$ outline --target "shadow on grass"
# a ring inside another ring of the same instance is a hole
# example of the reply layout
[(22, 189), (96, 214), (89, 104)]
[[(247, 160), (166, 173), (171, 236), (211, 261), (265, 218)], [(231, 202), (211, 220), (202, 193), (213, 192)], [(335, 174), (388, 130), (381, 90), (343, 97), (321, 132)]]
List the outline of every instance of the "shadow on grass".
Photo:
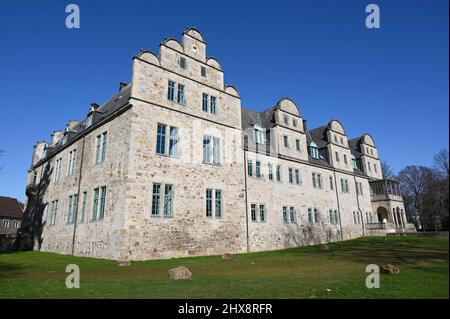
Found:
[(349, 261), (368, 264), (372, 263), (383, 264), (390, 263), (416, 267), (430, 263), (443, 262), (448, 261), (448, 243), (442, 242), (441, 245), (432, 245), (419, 241), (412, 240), (404, 241), (382, 238), (365, 238), (354, 241), (343, 242), (338, 245), (332, 243), (332, 248), (329, 253), (333, 258), (343, 258)]

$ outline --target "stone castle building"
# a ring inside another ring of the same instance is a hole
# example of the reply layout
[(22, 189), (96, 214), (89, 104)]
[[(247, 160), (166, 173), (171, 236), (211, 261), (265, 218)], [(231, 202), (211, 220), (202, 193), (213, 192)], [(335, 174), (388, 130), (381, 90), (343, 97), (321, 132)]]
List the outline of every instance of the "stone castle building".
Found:
[(183, 32), (181, 43), (171, 38), (161, 43), (159, 55), (144, 50), (133, 58), (131, 84), (121, 83), (119, 92), (102, 105), (92, 104), (82, 121), (71, 120), (63, 131), (54, 131), (49, 142), (42, 141), (35, 144), (27, 184), (27, 220), (22, 229), (32, 234), (34, 249), (45, 251), (120, 260), (134, 260), (270, 250), (348, 239), (377, 232), (404, 231), (412, 227), (406, 220), (402, 199), (397, 182), (383, 179), (378, 151), (373, 138), (368, 133), (350, 140), (339, 120), (333, 120), (319, 128), (309, 129), (296, 103), (288, 98), (282, 98), (273, 106), (262, 112), (256, 112), (242, 107), (238, 91), (231, 85), (224, 85), (224, 73), (218, 60), (206, 55), (206, 43), (201, 33), (193, 27)]

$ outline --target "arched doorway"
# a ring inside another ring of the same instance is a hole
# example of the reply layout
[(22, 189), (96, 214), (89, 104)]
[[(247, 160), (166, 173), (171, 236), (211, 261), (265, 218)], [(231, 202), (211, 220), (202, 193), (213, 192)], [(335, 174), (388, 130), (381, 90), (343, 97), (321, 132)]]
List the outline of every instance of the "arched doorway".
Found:
[(383, 222), (387, 222), (389, 221), (388, 214), (388, 210), (384, 207), (380, 206), (377, 208), (377, 212), (378, 220), (381, 224)]

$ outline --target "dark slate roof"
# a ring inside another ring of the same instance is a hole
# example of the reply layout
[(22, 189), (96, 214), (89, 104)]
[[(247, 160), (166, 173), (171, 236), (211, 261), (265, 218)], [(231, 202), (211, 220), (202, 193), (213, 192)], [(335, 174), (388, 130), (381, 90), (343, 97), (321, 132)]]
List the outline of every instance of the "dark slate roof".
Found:
[(319, 127), (311, 130), (309, 131), (313, 141), (316, 143), (319, 149), (326, 147), (326, 146), (328, 143), (327, 137), (326, 133), (328, 128), (328, 125), (324, 125), (324, 126)]
[(0, 196), (0, 216), (6, 217), (21, 218), (22, 218), (23, 214), (23, 208), (22, 206), (17, 199), (13, 198)]
[(349, 147), (351, 151), (351, 152), (356, 158), (360, 158), (362, 154), (361, 150), (360, 149), (360, 141), (362, 137), (359, 137), (349, 140)]
[(274, 113), (275, 109), (272, 108), (261, 112), (256, 112), (245, 108), (241, 108), (241, 113), (242, 129), (245, 130), (248, 128), (252, 128), (255, 124), (259, 124), (263, 128), (270, 128), (274, 127), (275, 123), (274, 118)]
[[(92, 126), (101, 121), (107, 118), (121, 108), (128, 104), (131, 94), (131, 84), (127, 84), (121, 91), (116, 93), (113, 97), (97, 108), (93, 113), (93, 117)], [(71, 141), (78, 138), (85, 131), (89, 128), (84, 127), (87, 117), (81, 121), (72, 129), (67, 133), (67, 141), (63, 146), (63, 139), (60, 139), (55, 145), (47, 147), (47, 156), (36, 164), (36, 166), (40, 165), (45, 159), (59, 152), (63, 147), (65, 145)]]

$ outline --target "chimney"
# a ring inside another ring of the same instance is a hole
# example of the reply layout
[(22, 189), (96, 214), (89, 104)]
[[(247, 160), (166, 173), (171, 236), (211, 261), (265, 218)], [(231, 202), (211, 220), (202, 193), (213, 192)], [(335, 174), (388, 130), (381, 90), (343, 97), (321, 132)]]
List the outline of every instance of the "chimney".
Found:
[(54, 131), (51, 135), (51, 143), (50, 145), (52, 146), (56, 144), (63, 136), (63, 132), (59, 130)]
[(124, 82), (120, 82), (119, 85), (119, 91), (120, 93), (123, 89), (124, 88), (128, 85), (128, 84)]

